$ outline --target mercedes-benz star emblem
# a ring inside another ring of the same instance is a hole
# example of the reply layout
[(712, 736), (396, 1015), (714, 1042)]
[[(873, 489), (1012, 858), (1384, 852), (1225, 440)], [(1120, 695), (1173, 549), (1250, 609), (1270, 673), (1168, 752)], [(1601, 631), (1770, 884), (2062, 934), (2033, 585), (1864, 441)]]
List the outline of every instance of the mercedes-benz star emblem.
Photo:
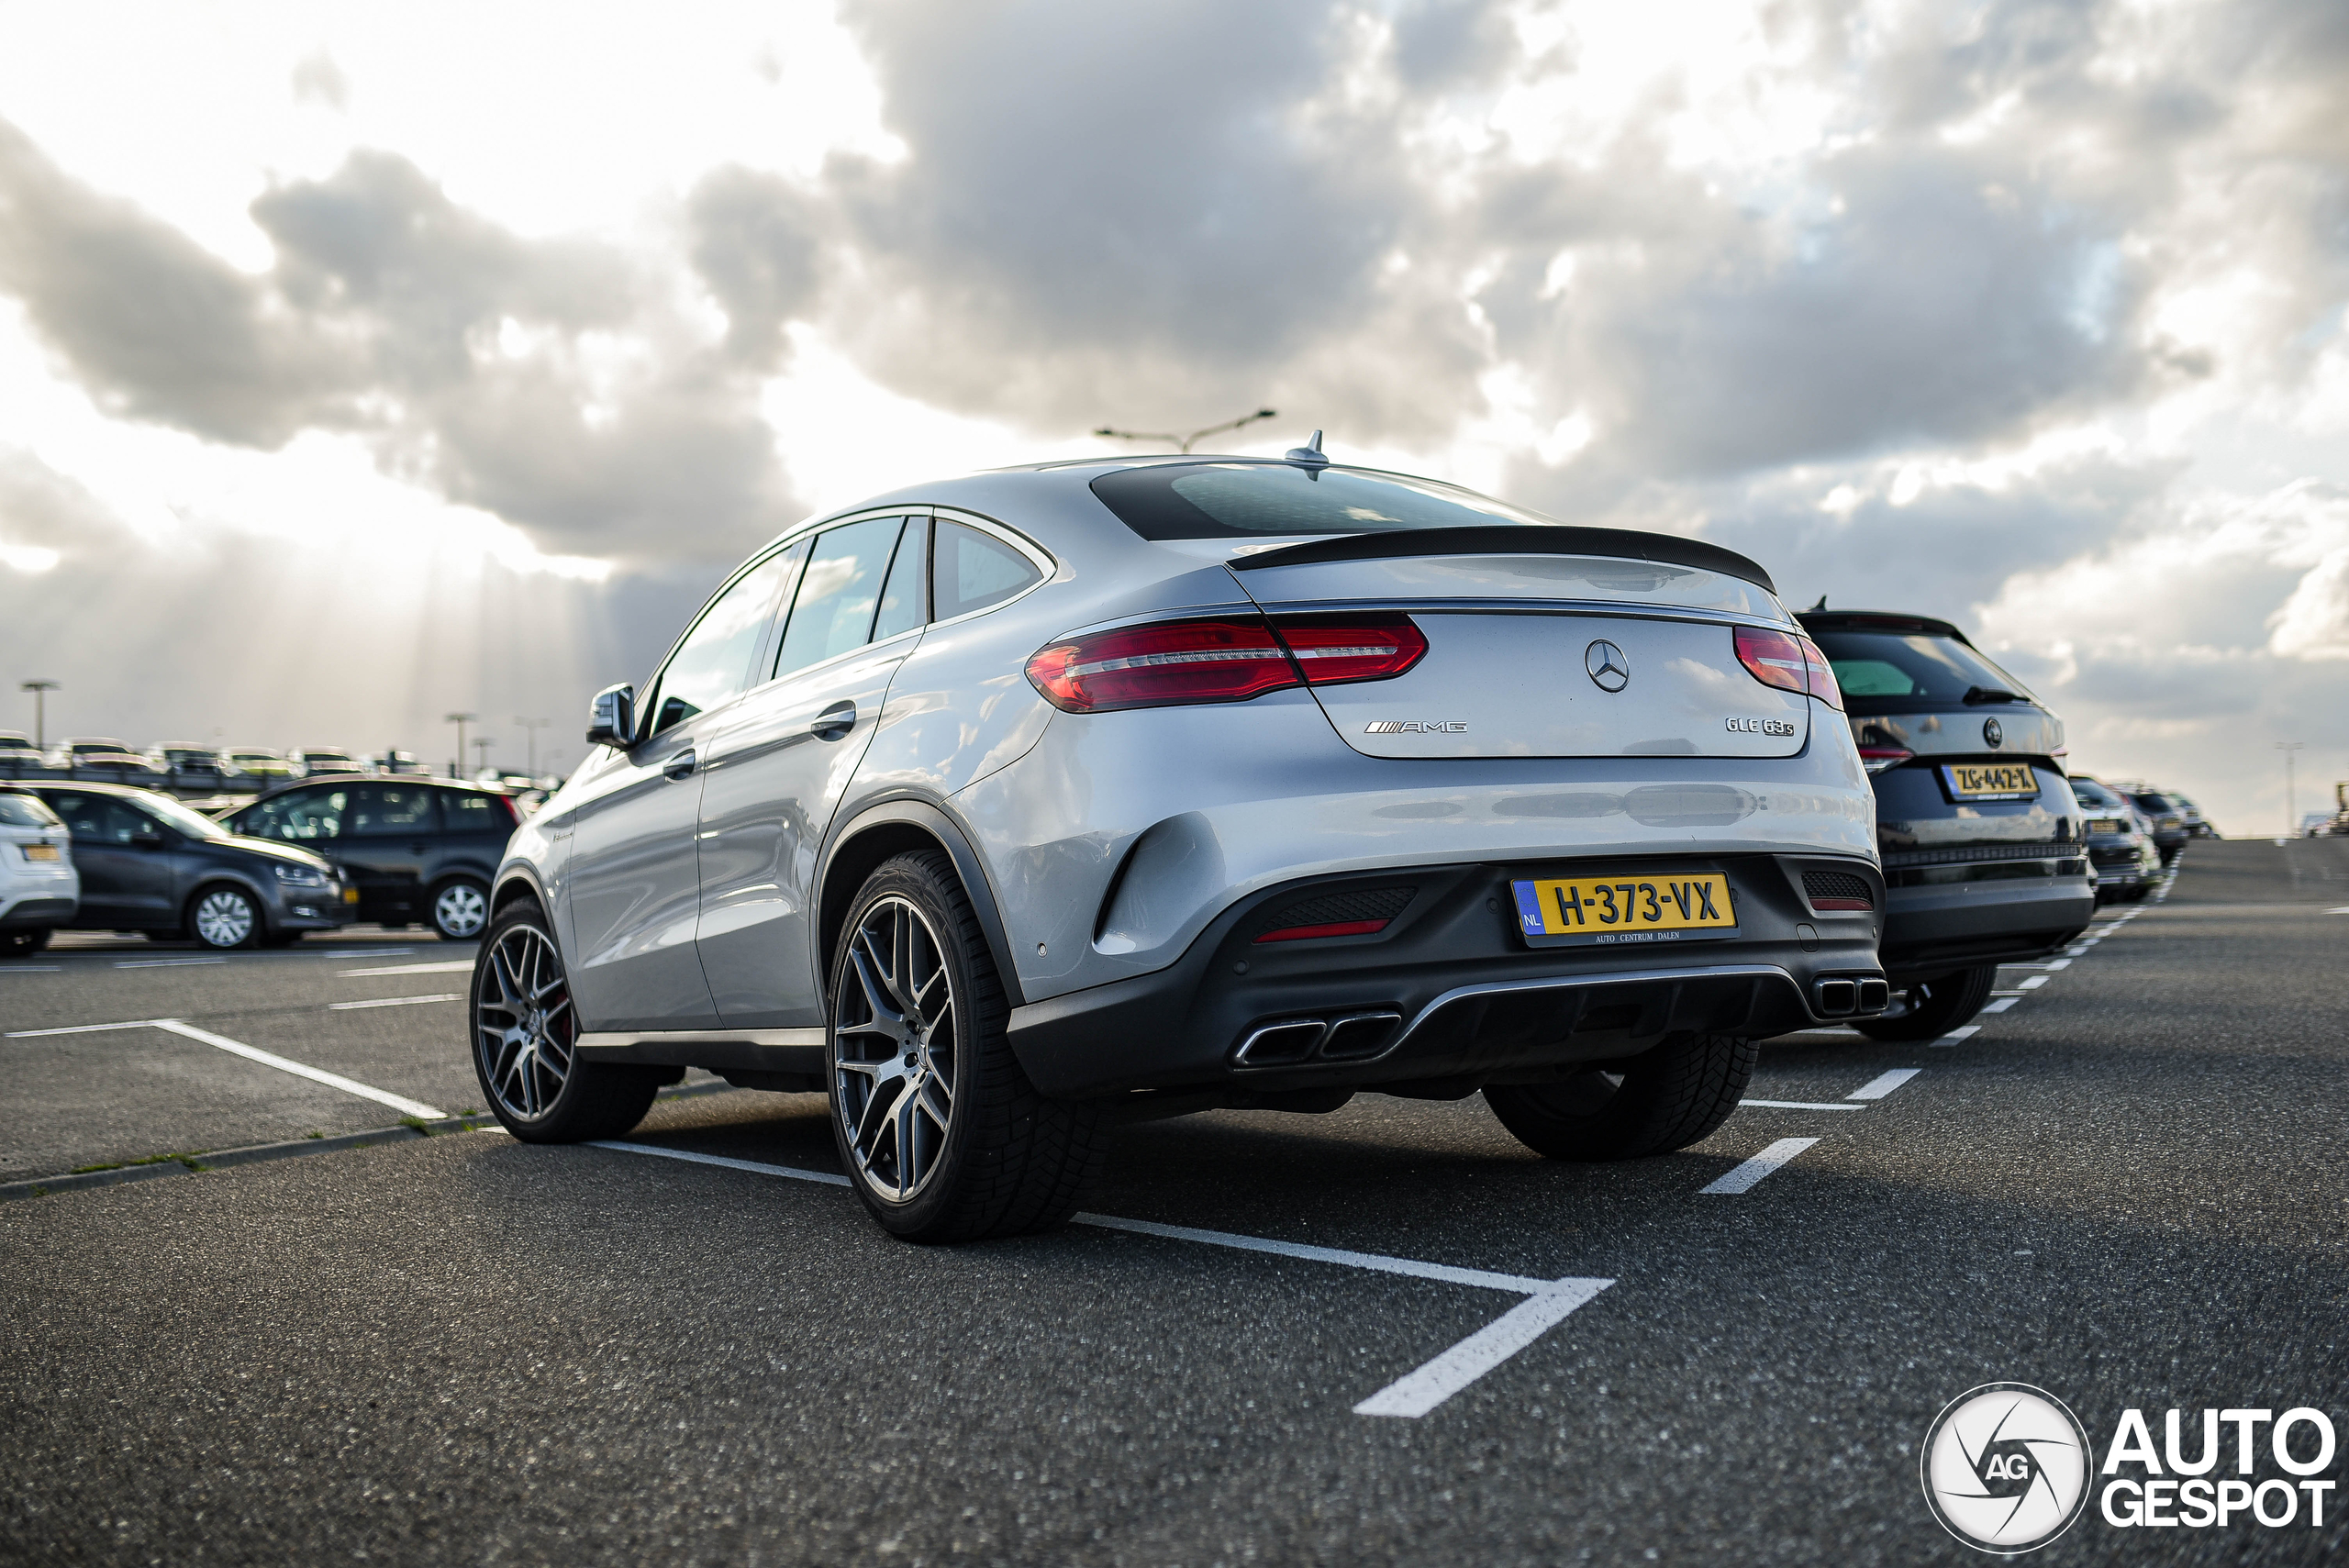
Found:
[(1997, 717), (1985, 718), (1982, 728), (1983, 739), (1987, 746), (1995, 750), (2002, 745), (2002, 728)]
[(1611, 693), (1622, 691), (1629, 681), (1628, 658), (1618, 646), (1610, 641), (1600, 639), (1588, 644), (1586, 655), (1586, 669), (1593, 682), (1602, 690)]

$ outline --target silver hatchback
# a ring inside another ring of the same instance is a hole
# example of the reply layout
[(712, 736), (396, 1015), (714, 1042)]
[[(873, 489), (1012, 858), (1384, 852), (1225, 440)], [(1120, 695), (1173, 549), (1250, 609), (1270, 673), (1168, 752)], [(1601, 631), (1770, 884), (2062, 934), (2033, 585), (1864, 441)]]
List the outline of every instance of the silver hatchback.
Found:
[(1064, 1219), (1115, 1124), (1224, 1106), (1329, 1112), (1361, 1090), (1444, 1100), (1479, 1092), (1512, 1133), (1548, 1157), (1621, 1160), (1702, 1140), (1734, 1109), (1762, 1037), (1885, 1007), (1874, 798), (1829, 669), (1752, 561), (1676, 536), (1571, 527), (1444, 484), (1329, 464), (1316, 440), (1283, 461), (1190, 457), (1048, 464), (916, 486), (792, 530), (730, 576), (646, 683), (596, 698), (589, 760), (513, 838), (471, 995), (472, 1051), (491, 1106), (517, 1137), (551, 1141), (616, 1135), (690, 1065), (750, 1087), (828, 1094), (841, 1159), (872, 1213), (893, 1233), (934, 1240), (1020, 1232)]

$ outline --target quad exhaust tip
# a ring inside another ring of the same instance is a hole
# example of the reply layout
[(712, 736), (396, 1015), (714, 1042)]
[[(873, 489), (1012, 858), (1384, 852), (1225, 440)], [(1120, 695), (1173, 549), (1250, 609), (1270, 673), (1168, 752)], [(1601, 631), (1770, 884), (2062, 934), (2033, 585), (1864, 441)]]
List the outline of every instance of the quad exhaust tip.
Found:
[(1813, 983), (1814, 1010), (1821, 1017), (1835, 1018), (1874, 1014), (1884, 1011), (1889, 1005), (1889, 984), (1881, 977), (1827, 976)]
[(1289, 1019), (1259, 1027), (1247, 1035), (1233, 1054), (1234, 1066), (1246, 1068), (1276, 1068), (1324, 1062), (1353, 1062), (1374, 1059), (1386, 1050), (1403, 1018), (1397, 1011), (1372, 1011), (1345, 1014), (1330, 1018)]

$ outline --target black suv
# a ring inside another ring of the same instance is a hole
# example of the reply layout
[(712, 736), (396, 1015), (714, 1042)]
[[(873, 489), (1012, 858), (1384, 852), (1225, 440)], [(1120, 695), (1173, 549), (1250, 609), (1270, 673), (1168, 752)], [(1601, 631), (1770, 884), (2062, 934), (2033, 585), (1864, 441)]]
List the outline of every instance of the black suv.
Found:
[(519, 818), (511, 798), (502, 793), (449, 780), (397, 776), (314, 779), (275, 789), (223, 818), (239, 834), (298, 843), (327, 857), (357, 884), (359, 918), (395, 928), (424, 920), (447, 940), (478, 938), (487, 920), (489, 884)]
[(1888, 898), (1879, 956), (1900, 1002), (1883, 1018), (1857, 1020), (1861, 1031), (1880, 1040), (1932, 1039), (1972, 1018), (1991, 996), (1998, 962), (2038, 959), (2061, 948), (2087, 926), (2096, 904), (2082, 815), (2057, 760), (2064, 752), (2062, 722), (1945, 621), (1896, 613), (1814, 611), (1798, 617), (1830, 660), (1876, 795), (1878, 841)]
[(142, 931), (158, 938), (185, 936), (215, 949), (284, 945), (312, 930), (332, 930), (351, 920), (352, 892), (327, 861), (300, 848), (247, 840), (170, 796), (153, 791), (107, 784), (28, 782), (13, 787), (40, 796), (68, 828), (81, 884), (81, 906), (67, 929)]

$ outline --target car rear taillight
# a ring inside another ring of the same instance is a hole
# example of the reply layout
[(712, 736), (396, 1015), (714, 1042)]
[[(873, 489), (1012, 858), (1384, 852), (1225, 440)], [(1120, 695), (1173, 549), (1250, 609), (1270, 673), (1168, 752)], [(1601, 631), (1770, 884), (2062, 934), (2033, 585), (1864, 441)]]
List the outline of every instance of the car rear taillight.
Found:
[(1286, 687), (1383, 680), (1405, 673), (1426, 653), (1428, 640), (1408, 617), (1391, 614), (1286, 617), (1277, 624), (1237, 617), (1156, 623), (1083, 636), (1044, 648), (1028, 661), (1027, 674), (1043, 695), (1064, 712), (1097, 712), (1155, 706), (1242, 701)]
[(1843, 706), (1843, 700), (1831, 664), (1821, 650), (1807, 636), (1796, 639), (1804, 653), (1809, 695), (1840, 712)]
[(1275, 624), (1280, 638), (1286, 642), (1308, 684), (1317, 685), (1387, 679), (1405, 673), (1427, 652), (1426, 638), (1407, 616), (1388, 615), (1278, 618)]
[(1914, 753), (1908, 749), (1895, 745), (1861, 745), (1859, 754), (1867, 772), (1871, 773), (1880, 773), (1911, 759)]
[(1734, 628), (1734, 646), (1739, 660), (1753, 677), (1765, 684), (1800, 694), (1808, 691), (1806, 657), (1797, 638), (1780, 631), (1742, 626)]
[(1273, 690), (1304, 684), (1267, 622), (1234, 617), (1159, 623), (1097, 633), (1051, 645), (1030, 658), (1025, 672), (1046, 699), (1063, 711), (1084, 713), (1156, 706), (1243, 701)]
[(1739, 660), (1758, 682), (1776, 688), (1809, 695), (1841, 711), (1842, 704), (1842, 693), (1824, 653), (1809, 639), (1766, 628), (1740, 626), (1734, 628), (1734, 648)]

